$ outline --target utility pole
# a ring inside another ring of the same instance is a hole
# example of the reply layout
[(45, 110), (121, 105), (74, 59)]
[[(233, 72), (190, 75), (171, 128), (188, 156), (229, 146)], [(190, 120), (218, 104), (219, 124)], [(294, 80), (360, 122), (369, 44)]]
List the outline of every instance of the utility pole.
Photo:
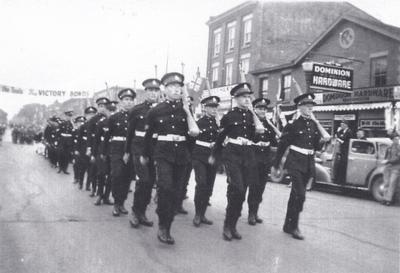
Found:
[(184, 69), (185, 65), (182, 61), (181, 63), (182, 71), (181, 72), (183, 76), (184, 74)]
[(157, 73), (158, 75), (157, 70), (158, 68), (156, 64), (154, 67), (155, 71), (155, 78), (157, 78)]

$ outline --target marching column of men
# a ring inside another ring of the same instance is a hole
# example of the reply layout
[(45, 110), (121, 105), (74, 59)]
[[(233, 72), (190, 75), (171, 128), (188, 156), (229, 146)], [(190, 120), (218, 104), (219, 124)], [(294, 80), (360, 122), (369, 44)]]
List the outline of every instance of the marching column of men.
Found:
[[(236, 106), (220, 119), (218, 113), (220, 97), (210, 95), (201, 100), (203, 115), (195, 122), (182, 74), (174, 72), (163, 76), (161, 80), (151, 78), (143, 81), (145, 101), (133, 106), (136, 95), (134, 90), (127, 88), (118, 92), (119, 104), (104, 97), (96, 99), (97, 108), (90, 106), (85, 109), (84, 115), (75, 118), (75, 129), (71, 124), (72, 111), (64, 112), (68, 120), (61, 120), (55, 117), (50, 118), (44, 134), (49, 160), (54, 167), (59, 167), (59, 172), (66, 173), (70, 157), (73, 153), (74, 181), (82, 190), (86, 173), (86, 189), (91, 191), (91, 196), (97, 196), (95, 205), (108, 204), (113, 205), (112, 216), (128, 215), (125, 205), (131, 182), (137, 176), (129, 221), (131, 227), (137, 228), (141, 225), (151, 227), (154, 223), (146, 217), (146, 212), (151, 200), (152, 190), (155, 186), (157, 191), (158, 238), (161, 243), (174, 244), (175, 240), (170, 231), (176, 213), (187, 213), (182, 205), (191, 169), (193, 168), (196, 185), (194, 195), (195, 214), (192, 222), (195, 227), (214, 224), (205, 215), (212, 195), (218, 167), (222, 164), (227, 174), (227, 206), (222, 232), (222, 238), (228, 241), (243, 238), (237, 228), (247, 194), (248, 214), (247, 223), (252, 226), (263, 222), (258, 213), (265, 189), (269, 173), (278, 174), (284, 154), (288, 154), (284, 165), (291, 179), (292, 185), (283, 230), (297, 240), (304, 238), (299, 229), (299, 218), (305, 199), (305, 185), (315, 174), (314, 153), (329, 136), (312, 113), (312, 107), (315, 103), (313, 94), (303, 94), (293, 100), (298, 109), (292, 121), (284, 127), (282, 134), (267, 117), (268, 99), (260, 98), (253, 101), (250, 83), (242, 83), (234, 86), (230, 92)], [(272, 157), (271, 146), (278, 147), (276, 158)], [(165, 99), (161, 101), (160, 85), (164, 86)], [(114, 202), (109, 201), (112, 194)]]

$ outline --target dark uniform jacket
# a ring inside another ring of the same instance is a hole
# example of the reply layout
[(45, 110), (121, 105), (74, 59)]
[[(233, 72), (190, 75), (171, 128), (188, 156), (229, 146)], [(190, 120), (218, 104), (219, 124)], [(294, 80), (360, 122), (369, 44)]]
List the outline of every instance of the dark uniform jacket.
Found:
[(340, 150), (341, 154), (346, 155), (348, 152), (350, 139), (351, 139), (353, 134), (351, 130), (349, 128), (345, 130), (347, 131), (341, 130), (337, 132), (337, 136), (340, 140), (341, 146), (340, 145)]
[(146, 118), (148, 111), (152, 108), (152, 104), (146, 101), (133, 107), (129, 113), (128, 124), (128, 130), (125, 149), (125, 153), (132, 153), (132, 155), (139, 156), (143, 154), (144, 140), (144, 136), (138, 136), (134, 133), (137, 131), (145, 133)]
[(90, 119), (87, 123), (87, 147), (91, 149), (93, 149), (94, 140), (95, 136), (95, 132), (97, 123), (102, 117), (105, 117), (105, 115), (101, 113), (98, 113)]
[(236, 107), (223, 116), (221, 120), (221, 130), (218, 136), (213, 154), (215, 157), (219, 157), (222, 150), (222, 160), (233, 160), (244, 164), (245, 165), (251, 165), (255, 163), (255, 156), (253, 147), (250, 145), (236, 145), (228, 142), (223, 150), (223, 144), (226, 137), (234, 139), (242, 138), (250, 141), (254, 141), (255, 131), (255, 127), (252, 113), (248, 110)]
[(106, 150), (105, 140), (106, 136), (106, 133), (107, 135), (109, 130), (108, 126), (108, 122), (109, 122), (107, 117), (103, 116), (96, 124), (94, 141), (93, 142), (93, 148), (92, 152), (94, 156), (103, 155), (108, 155), (109, 150)]
[[(277, 153), (274, 165), (277, 169), (286, 150), (292, 145), (297, 147), (315, 151), (322, 148), (321, 135), (314, 121), (301, 116), (284, 127), (278, 146)], [(309, 171), (314, 172), (315, 164), (314, 155), (307, 155), (290, 149), (285, 163), (284, 168), (297, 170), (306, 173)]]
[(86, 153), (87, 146), (88, 132), (88, 122), (83, 123), (78, 129), (77, 137), (77, 141), (75, 147), (75, 151), (77, 151), (81, 154), (79, 155), (85, 155)]
[[(107, 151), (110, 154), (117, 154), (122, 156), (125, 150), (125, 141), (128, 129), (128, 111), (122, 110), (122, 109), (117, 112), (111, 115), (107, 120), (107, 125), (108, 130), (104, 137), (104, 144), (103, 151)], [(125, 140), (115, 140), (115, 138), (123, 139)]]
[(254, 146), (256, 160), (257, 162), (266, 163), (272, 163), (271, 146), (275, 146), (276, 147), (278, 143), (277, 141), (276, 134), (274, 130), (267, 120), (261, 120), (265, 129), (263, 133), (261, 134), (255, 134), (254, 141), (255, 145)]
[[(209, 143), (215, 143), (217, 139), (219, 127), (218, 126), (215, 118), (213, 117), (204, 116), (198, 120), (197, 124), (200, 130), (200, 134), (198, 135), (197, 140)], [(212, 147), (208, 148), (200, 145), (194, 144), (192, 152), (192, 159), (200, 161), (204, 163), (207, 163), (212, 151)]]
[[(159, 136), (163, 136), (171, 134), (175, 135), (184, 136), (188, 139), (188, 134), (187, 115), (183, 108), (183, 105), (181, 101), (168, 101), (168, 100), (159, 104), (150, 110), (149, 111), (146, 120), (146, 131), (143, 154), (146, 158), (152, 156), (152, 145), (154, 145), (153, 134), (157, 134)], [(158, 140), (154, 148), (154, 160), (163, 159), (175, 164), (188, 164), (190, 161), (190, 155), (188, 141), (177, 142), (169, 141), (162, 141)]]
[(72, 131), (73, 133), (73, 123), (72, 125), (71, 121), (64, 121), (60, 124), (59, 133), (58, 131), (60, 138), (60, 143), (65, 147), (72, 148), (73, 144)]

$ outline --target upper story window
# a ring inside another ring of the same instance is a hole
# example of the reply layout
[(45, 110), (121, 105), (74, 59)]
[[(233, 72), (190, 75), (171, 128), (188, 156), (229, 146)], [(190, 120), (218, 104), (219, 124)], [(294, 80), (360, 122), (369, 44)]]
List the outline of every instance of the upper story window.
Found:
[(289, 101), (290, 99), (291, 85), (292, 77), (291, 79), (291, 74), (283, 74), (281, 79), (281, 83), (280, 98), (283, 101)]
[(233, 51), (235, 44), (236, 25), (236, 21), (232, 22), (227, 25), (228, 42), (227, 49), (228, 52)]
[(244, 74), (248, 74), (250, 66), (250, 54), (245, 54), (241, 56), (240, 65), (241, 72)]
[(381, 57), (371, 58), (371, 74), (370, 78), (371, 82), (371, 86), (385, 86), (387, 83), (387, 56), (383, 56)]
[(233, 81), (232, 79), (233, 71), (233, 59), (229, 59), (231, 60), (226, 60), (225, 67), (225, 85), (231, 85)]
[(243, 17), (243, 46), (247, 46), (250, 45), (251, 41), (252, 23), (252, 14)]
[(220, 28), (214, 31), (214, 55), (213, 53), (214, 57), (215, 57), (219, 55), (221, 50), (221, 28)]
[(219, 63), (214, 63), (212, 66), (212, 88), (218, 87), (218, 83), (219, 67)]
[(269, 83), (268, 78), (261, 78), (260, 81), (260, 89), (262, 96), (262, 97), (267, 98), (268, 96), (268, 91), (269, 85), (268, 87)]

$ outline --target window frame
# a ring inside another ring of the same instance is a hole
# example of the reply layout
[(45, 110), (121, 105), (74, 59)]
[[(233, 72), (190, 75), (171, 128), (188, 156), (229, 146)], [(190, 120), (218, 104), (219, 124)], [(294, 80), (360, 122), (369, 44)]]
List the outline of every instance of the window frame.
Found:
[[(387, 54), (382, 56), (370, 57), (370, 85), (376, 87), (386, 86), (387, 84), (388, 61), (388, 59)], [(376, 72), (376, 67), (378, 66), (375, 64), (381, 60), (383, 60), (386, 62), (385, 66), (385, 70), (380, 71)]]

